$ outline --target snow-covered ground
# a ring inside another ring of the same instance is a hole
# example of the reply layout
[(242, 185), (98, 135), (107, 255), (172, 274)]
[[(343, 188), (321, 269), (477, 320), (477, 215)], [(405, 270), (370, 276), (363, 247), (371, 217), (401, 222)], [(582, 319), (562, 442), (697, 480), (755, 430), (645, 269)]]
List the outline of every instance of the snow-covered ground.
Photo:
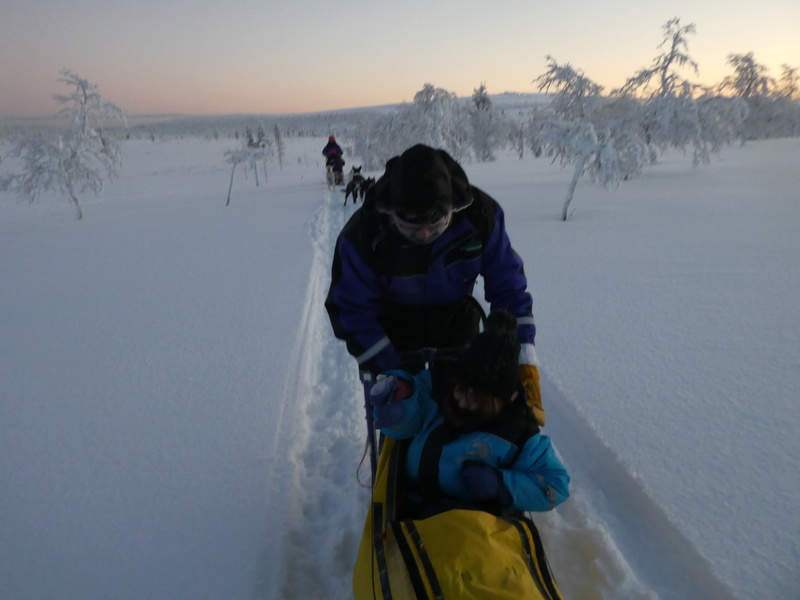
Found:
[[(288, 139), (283, 169), (271, 164), (266, 184), (237, 171), (230, 207), (224, 207), (230, 173), (222, 154), (233, 142), (194, 140), (124, 142), (124, 170), (102, 201), (84, 200), (85, 220), (77, 222), (65, 200), (30, 208), (0, 194), (0, 596), (12, 600), (117, 600), (349, 598), (351, 573), (369, 496), (356, 479), (364, 441), (362, 398), (353, 361), (331, 333), (323, 308), (333, 240), (354, 208), (322, 183), (321, 139)], [(689, 158), (674, 154), (612, 192), (580, 183), (569, 222), (558, 220), (570, 173), (541, 160), (504, 155), (495, 163), (464, 165), (470, 179), (503, 203), (513, 244), (524, 259), (534, 299), (549, 433), (573, 475), (572, 498), (553, 513), (535, 516), (564, 596), (575, 599), (787, 599), (800, 597), (800, 267), (800, 139), (782, 139), (727, 149), (707, 167), (692, 169)]]

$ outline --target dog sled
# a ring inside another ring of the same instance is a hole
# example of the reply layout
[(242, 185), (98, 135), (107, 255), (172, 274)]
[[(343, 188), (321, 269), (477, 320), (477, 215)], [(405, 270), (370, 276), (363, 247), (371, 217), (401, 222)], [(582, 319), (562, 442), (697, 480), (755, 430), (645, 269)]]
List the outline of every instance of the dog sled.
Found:
[(342, 170), (336, 170), (332, 165), (326, 165), (326, 180), (328, 187), (333, 187), (337, 185), (342, 185), (344, 182), (344, 176)]
[[(405, 452), (409, 441), (382, 437), (379, 456), (375, 457), (375, 432), (373, 428), (371, 407), (367, 398), (366, 404), (373, 479), (371, 503), (365, 521), (352, 580), (355, 600), (411, 600), (415, 599), (500, 600), (563, 600), (548, 564), (540, 536), (532, 520), (519, 512), (498, 515), (483, 511), (463, 501), (442, 501), (421, 512), (406, 500)], [(365, 396), (369, 391), (370, 383), (365, 381)], [(435, 359), (432, 350), (430, 361)]]
[(367, 515), (352, 580), (355, 600), (376, 600), (450, 599), (467, 600), (563, 600), (549, 568), (541, 539), (533, 522), (523, 514), (497, 515), (474, 509), (454, 508), (419, 519), (404, 517), (401, 496), (403, 453), (403, 443), (385, 438), (380, 456), (371, 505)]
[(327, 158), (326, 163), (326, 179), (328, 186), (332, 188), (336, 185), (340, 185), (344, 184), (344, 178), (343, 169), (345, 162), (341, 156), (339, 155)]

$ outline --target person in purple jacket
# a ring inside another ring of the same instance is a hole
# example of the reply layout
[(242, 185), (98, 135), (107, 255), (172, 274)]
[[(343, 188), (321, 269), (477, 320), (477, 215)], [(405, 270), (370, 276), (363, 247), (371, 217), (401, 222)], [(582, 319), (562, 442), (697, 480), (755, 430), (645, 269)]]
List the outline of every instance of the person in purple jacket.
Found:
[(342, 149), (338, 144), (334, 136), (330, 136), (327, 143), (321, 152), (326, 159), (326, 167), (331, 167), (334, 174), (334, 183), (339, 184), (344, 182), (343, 169), (345, 162), (343, 158), (342, 159), (343, 153)]
[(321, 152), (328, 162), (325, 164), (332, 164), (329, 162), (344, 155), (342, 149), (338, 144), (334, 136), (330, 136), (327, 143)]
[(505, 228), (503, 209), (492, 197), (470, 183), (462, 167), (444, 151), (419, 144), (388, 161), (384, 173), (368, 191), (361, 207), (353, 214), (338, 236), (334, 251), (331, 282), (325, 305), (335, 336), (346, 342), (348, 352), (356, 359), (364, 382), (373, 379), (377, 374), (399, 366), (402, 355), (423, 348), (463, 347), (478, 333), (482, 310), (472, 295), (478, 276), (483, 278), (484, 294), (492, 309), (507, 309), (517, 320), (517, 331), (520, 343), (519, 376), (538, 424), (544, 425), (536, 351), (534, 346), (535, 330), (532, 303), (521, 258), (512, 247)]

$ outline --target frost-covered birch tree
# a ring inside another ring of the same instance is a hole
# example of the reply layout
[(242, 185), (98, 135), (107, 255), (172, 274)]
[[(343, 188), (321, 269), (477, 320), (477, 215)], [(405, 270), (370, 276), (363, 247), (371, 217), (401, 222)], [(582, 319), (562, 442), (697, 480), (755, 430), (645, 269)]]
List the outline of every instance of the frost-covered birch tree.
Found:
[(734, 74), (725, 78), (718, 88), (723, 92), (727, 92), (747, 103), (748, 109), (747, 117), (741, 128), (742, 140), (797, 135), (800, 130), (800, 105), (796, 100), (798, 85), (797, 69), (785, 64), (781, 66), (783, 71), (780, 81), (776, 81), (769, 76), (767, 67), (757, 62), (752, 52), (745, 54), (729, 54), (727, 63), (733, 67)]
[(777, 94), (791, 100), (796, 100), (800, 99), (800, 70), (787, 64), (781, 64), (782, 74), (778, 82)]
[(272, 147), (263, 127), (259, 127), (257, 134), (253, 134), (250, 128), (246, 129), (244, 138), (240, 147), (223, 152), (226, 162), (232, 166), (226, 205), (229, 206), (234, 178), (237, 166), (244, 165), (245, 170), (248, 165), (253, 168), (257, 186), (259, 185), (258, 170), (260, 164), (263, 168), (265, 182), (267, 178), (267, 170), (266, 163), (272, 153)]
[[(633, 135), (616, 136), (609, 127), (603, 125), (602, 110), (606, 102), (602, 94), (602, 87), (568, 64), (560, 64), (552, 57), (548, 56), (548, 70), (537, 79), (540, 91), (553, 94), (549, 109), (536, 111), (537, 121), (531, 123), (531, 147), (544, 151), (565, 166), (573, 165), (573, 174), (562, 207), (562, 220), (568, 219), (575, 190), (581, 176), (588, 173), (593, 179), (607, 185), (621, 178), (620, 163), (615, 154), (620, 151), (632, 156), (639, 156)], [(632, 148), (620, 148), (622, 142), (633, 144)]]
[(126, 114), (121, 108), (101, 96), (97, 90), (97, 86), (68, 69), (62, 69), (60, 80), (72, 89), (70, 94), (54, 94), (55, 101), (62, 107), (58, 114), (69, 119), (70, 128), (58, 135), (50, 136), (39, 134), (22, 137), (10, 151), (10, 155), (20, 159), (21, 170), (0, 177), (0, 188), (9, 190), (32, 203), (43, 194), (51, 191), (66, 195), (70, 203), (75, 207), (77, 219), (82, 219), (83, 213), (79, 197), (86, 192), (101, 195), (105, 180), (112, 181), (118, 174), (122, 165), (121, 150), (117, 140), (101, 128), (104, 124), (115, 121), (126, 122)]
[(702, 139), (707, 163), (709, 152), (717, 153), (725, 146), (733, 144), (741, 137), (742, 128), (749, 113), (748, 103), (739, 97), (725, 97), (708, 90), (696, 99), (697, 114), (702, 132)]
[(642, 69), (628, 79), (622, 87), (612, 92), (612, 96), (631, 99), (639, 99), (641, 103), (636, 118), (639, 134), (648, 145), (650, 162), (655, 162), (667, 148), (684, 149), (689, 146), (693, 147), (693, 161), (695, 165), (708, 162), (708, 146), (704, 141), (695, 94), (696, 86), (680, 74), (684, 68), (696, 73), (700, 72), (697, 64), (688, 53), (688, 36), (696, 32), (694, 24), (682, 25), (679, 18), (673, 18), (663, 26), (664, 37), (659, 47), (665, 51), (656, 57), (650, 66)]
[(272, 154), (272, 146), (271, 142), (267, 136), (263, 126), (259, 126), (257, 132), (254, 137), (251, 129), (247, 128), (245, 134), (246, 147), (248, 151), (248, 159), (245, 164), (250, 166), (253, 170), (257, 188), (260, 185), (258, 173), (258, 168), (260, 165), (263, 169), (265, 183), (268, 179), (267, 166), (267, 160)]
[(460, 104), (455, 94), (441, 88), (437, 88), (430, 84), (426, 84), (423, 89), (416, 93), (410, 111), (413, 125), (418, 141), (413, 143), (424, 143), (432, 147), (444, 149), (458, 161), (466, 155), (465, 143), (468, 139), (468, 134), (462, 117)]
[(734, 95), (746, 99), (758, 96), (768, 95), (774, 82), (768, 75), (768, 70), (766, 66), (757, 62), (752, 52), (745, 54), (729, 54), (726, 62), (734, 68), (734, 74), (725, 78), (720, 86), (722, 91), (731, 91)]
[(389, 114), (379, 114), (367, 116), (353, 138), (353, 154), (360, 158), (364, 169), (368, 171), (380, 169), (388, 159), (398, 154), (411, 145), (411, 138), (403, 126), (403, 111), (399, 109)]
[(693, 164), (707, 163), (711, 152), (735, 141), (736, 132), (747, 110), (741, 103), (707, 94), (698, 97), (699, 87), (680, 75), (680, 69), (689, 68), (697, 73), (698, 66), (688, 53), (687, 36), (695, 31), (694, 24), (682, 25), (677, 17), (664, 24), (663, 53), (657, 56), (651, 65), (635, 73), (624, 85), (607, 96), (602, 96), (602, 87), (568, 65), (560, 65), (550, 56), (547, 71), (537, 79), (540, 91), (554, 93), (548, 112), (540, 112), (530, 126), (531, 147), (542, 145), (549, 155), (575, 168), (561, 215), (566, 221), (577, 182), (584, 173), (605, 186), (638, 175), (646, 164), (655, 162), (665, 150), (693, 148)]
[(285, 155), (285, 145), (280, 127), (276, 122), (273, 129), (273, 136), (275, 145), (275, 149), (277, 156), (280, 170), (282, 170), (283, 163)]
[(800, 73), (798, 69), (787, 64), (781, 64), (782, 73), (774, 92), (775, 101), (778, 106), (776, 118), (778, 120), (781, 134), (794, 137), (800, 135)]
[(478, 88), (474, 90), (468, 112), (470, 120), (472, 145), (477, 161), (486, 162), (495, 160), (495, 150), (499, 146), (500, 118), (494, 108), (484, 83)]
[(392, 114), (375, 116), (363, 126), (353, 140), (354, 154), (360, 158), (367, 171), (379, 168), (388, 159), (401, 153), (406, 149), (416, 144), (421, 143), (447, 151), (455, 160), (463, 160), (470, 155), (470, 136), (465, 114), (455, 94), (429, 83), (416, 93), (412, 103), (401, 105)]

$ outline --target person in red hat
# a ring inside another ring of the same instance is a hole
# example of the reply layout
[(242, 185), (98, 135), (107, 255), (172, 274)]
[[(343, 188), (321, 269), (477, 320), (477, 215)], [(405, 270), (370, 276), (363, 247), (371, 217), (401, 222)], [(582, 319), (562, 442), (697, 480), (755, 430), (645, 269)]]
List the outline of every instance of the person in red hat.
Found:
[(327, 145), (323, 148), (322, 153), (326, 158), (326, 167), (331, 167), (333, 170), (336, 184), (343, 183), (343, 169), (345, 162), (342, 157), (343, 153), (342, 148), (338, 145), (334, 136), (329, 136)]

